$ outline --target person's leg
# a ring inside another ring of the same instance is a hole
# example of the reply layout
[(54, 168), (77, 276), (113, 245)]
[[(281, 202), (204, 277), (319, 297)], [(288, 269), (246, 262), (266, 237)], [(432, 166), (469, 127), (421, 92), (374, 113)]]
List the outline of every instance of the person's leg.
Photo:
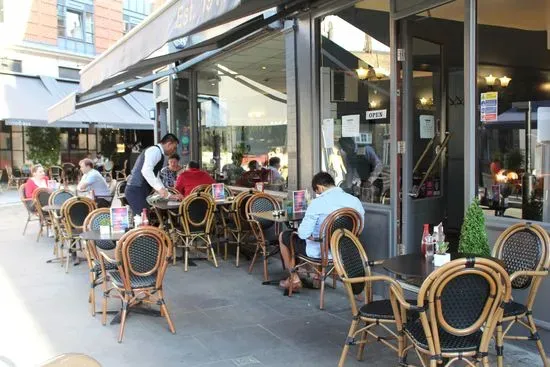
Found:
[(133, 212), (133, 214), (140, 214), (144, 208), (150, 208), (146, 200), (147, 195), (149, 190), (147, 188), (129, 185), (127, 185), (125, 191), (125, 198)]
[[(301, 240), (292, 230), (286, 230), (281, 233), (279, 237), (279, 241), (281, 256), (286, 268), (290, 270), (294, 268), (295, 264), (295, 259), (291, 255), (291, 250), (290, 248), (293, 235), (294, 237), (294, 247), (295, 255), (303, 253), (303, 251), (305, 248), (305, 241)], [(299, 277), (297, 273), (291, 272), (289, 278), (283, 281), (279, 284), (283, 287), (288, 288), (289, 282), (293, 282), (293, 288), (297, 288), (301, 287), (301, 282)]]

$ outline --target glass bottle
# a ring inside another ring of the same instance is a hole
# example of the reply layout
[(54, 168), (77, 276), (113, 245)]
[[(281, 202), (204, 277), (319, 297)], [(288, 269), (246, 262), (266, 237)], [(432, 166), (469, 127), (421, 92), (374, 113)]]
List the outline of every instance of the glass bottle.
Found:
[(145, 208), (144, 207), (142, 211), (141, 218), (142, 220), (141, 225), (145, 226), (149, 225), (149, 222), (147, 214), (147, 209)]
[(421, 242), (421, 249), (422, 255), (426, 256), (427, 248), (427, 242), (431, 236), (430, 235), (429, 224), (424, 224), (424, 227)]

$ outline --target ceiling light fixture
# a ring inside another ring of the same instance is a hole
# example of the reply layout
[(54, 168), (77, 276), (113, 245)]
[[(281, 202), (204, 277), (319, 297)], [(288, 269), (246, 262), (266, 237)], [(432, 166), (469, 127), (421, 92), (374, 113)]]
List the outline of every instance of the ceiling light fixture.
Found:
[(509, 84), (512, 79), (506, 76), (504, 76), (500, 78), (499, 79), (501, 87), (505, 88), (508, 87)]
[(364, 67), (359, 67), (356, 71), (357, 75), (360, 80), (364, 80), (367, 79), (368, 75), (368, 69), (362, 68)]
[(490, 75), (485, 77), (486, 82), (488, 86), (494, 86), (497, 78), (490, 74)]

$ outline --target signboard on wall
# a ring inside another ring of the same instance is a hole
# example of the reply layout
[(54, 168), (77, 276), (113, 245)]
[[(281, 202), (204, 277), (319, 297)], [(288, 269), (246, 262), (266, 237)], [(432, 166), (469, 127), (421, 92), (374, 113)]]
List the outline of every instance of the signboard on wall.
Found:
[(430, 115), (421, 115), (419, 116), (420, 128), (420, 139), (432, 139), (435, 135), (435, 120), (434, 116)]
[(360, 133), (360, 115), (356, 114), (358, 115), (350, 115), (342, 116), (342, 137), (354, 137), (359, 135)]
[(323, 119), (322, 124), (322, 132), (323, 136), (324, 148), (332, 148), (334, 145), (334, 119)]
[(387, 110), (385, 109), (381, 110), (378, 110), (366, 111), (366, 120), (383, 119), (385, 119), (387, 115)]
[(487, 92), (485, 93), (481, 93), (480, 104), (480, 120), (483, 122), (498, 121), (498, 92)]

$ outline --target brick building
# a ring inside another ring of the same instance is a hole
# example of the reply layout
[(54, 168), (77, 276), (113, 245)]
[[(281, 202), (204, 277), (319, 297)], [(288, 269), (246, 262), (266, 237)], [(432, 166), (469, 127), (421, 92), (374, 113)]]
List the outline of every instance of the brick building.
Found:
[[(24, 132), (27, 126), (48, 126), (46, 120), (25, 117), (15, 112), (18, 104), (24, 105), (24, 101), (15, 100), (13, 89), (22, 95), (27, 95), (26, 102), (32, 103), (33, 98), (40, 99), (36, 93), (21, 89), (26, 85), (35, 85), (35, 89), (43, 86), (52, 97), (52, 101), (57, 101), (58, 97), (78, 88), (79, 70), (116, 42), (165, 1), (159, 0), (32, 0), (11, 1), (0, 0), (0, 79), (0, 169), (8, 165), (19, 167), (26, 163), (25, 152), (27, 143)], [(108, 135), (117, 142), (124, 140), (147, 140), (153, 127), (128, 129), (114, 121), (101, 121), (98, 113), (86, 112), (89, 121), (79, 117), (65, 123), (55, 123), (61, 129), (62, 141), (61, 161), (76, 161), (89, 152), (103, 150), (101, 130), (111, 127)], [(132, 93), (136, 98), (106, 105), (104, 113), (113, 115), (122, 114), (118, 111), (109, 111), (131, 108), (130, 121), (134, 113), (140, 121), (149, 119), (147, 111), (153, 106), (152, 91), (148, 90)], [(47, 116), (47, 104), (41, 109), (41, 116)], [(136, 108), (135, 99), (139, 102)]]

